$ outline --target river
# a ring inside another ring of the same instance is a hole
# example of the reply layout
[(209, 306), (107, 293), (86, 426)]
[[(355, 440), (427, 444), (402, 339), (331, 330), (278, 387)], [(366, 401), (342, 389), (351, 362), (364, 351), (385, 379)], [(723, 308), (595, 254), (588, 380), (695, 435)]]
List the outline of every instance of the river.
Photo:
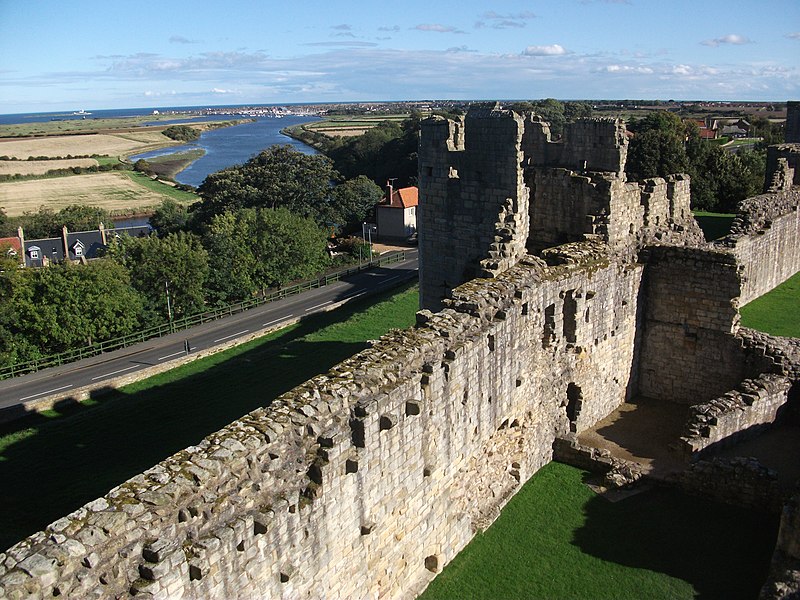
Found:
[(205, 154), (176, 176), (178, 182), (198, 187), (209, 174), (233, 165), (242, 163), (269, 146), (280, 144), (288, 144), (307, 154), (317, 154), (316, 150), (279, 132), (281, 129), (289, 126), (319, 120), (319, 117), (303, 116), (287, 116), (282, 118), (260, 117), (253, 122), (204, 132), (198, 140), (189, 144), (162, 149), (130, 157), (134, 161), (142, 158), (146, 159), (198, 148), (204, 149)]

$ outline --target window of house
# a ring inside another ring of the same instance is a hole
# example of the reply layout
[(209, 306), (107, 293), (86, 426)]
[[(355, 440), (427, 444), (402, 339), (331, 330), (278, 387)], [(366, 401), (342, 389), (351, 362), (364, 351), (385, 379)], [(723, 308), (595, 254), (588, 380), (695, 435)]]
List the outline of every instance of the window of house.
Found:
[(40, 248), (36, 247), (30, 247), (29, 250), (29, 254), (31, 259), (39, 259), (40, 257)]

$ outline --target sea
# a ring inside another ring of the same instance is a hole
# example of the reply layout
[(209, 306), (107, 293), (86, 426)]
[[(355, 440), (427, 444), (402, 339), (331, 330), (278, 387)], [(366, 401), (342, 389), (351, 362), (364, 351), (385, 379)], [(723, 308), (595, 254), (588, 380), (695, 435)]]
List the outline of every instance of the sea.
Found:
[[(132, 160), (175, 153), (197, 148), (203, 149), (206, 154), (176, 176), (178, 182), (198, 187), (209, 174), (246, 161), (268, 147), (279, 144), (288, 144), (305, 154), (317, 154), (316, 150), (281, 133), (281, 129), (290, 126), (319, 120), (319, 117), (304, 115), (287, 115), (279, 117), (263, 116), (255, 117), (255, 121), (205, 132), (194, 142), (133, 156)], [(63, 120), (114, 118), (153, 115), (153, 109), (140, 109), (90, 110), (85, 111), (0, 115), (0, 124), (11, 124)], [(159, 126), (196, 122), (230, 120), (250, 117), (233, 114), (208, 114), (189, 119), (163, 120), (152, 123)], [(214, 106), (210, 107), (159, 107), (158, 111), (162, 114), (171, 112), (198, 111), (205, 109), (232, 110), (236, 107)]]

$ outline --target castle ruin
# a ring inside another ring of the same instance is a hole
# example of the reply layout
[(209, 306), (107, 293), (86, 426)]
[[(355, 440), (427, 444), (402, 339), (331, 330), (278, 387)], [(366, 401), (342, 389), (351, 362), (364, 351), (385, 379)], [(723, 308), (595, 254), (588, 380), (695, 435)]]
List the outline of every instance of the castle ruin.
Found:
[[(494, 107), (473, 110), (460, 122), (436, 118), (423, 122), (420, 145), (420, 310), (414, 329), (391, 332), (371, 347), (139, 475), (0, 554), (0, 597), (264, 598), (413, 598), (478, 532), (489, 525), (516, 490), (563, 446), (580, 454), (575, 438), (636, 395), (689, 406), (685, 432), (674, 451), (690, 461), (702, 459), (709, 450), (776, 421), (796, 394), (800, 372), (800, 343), (740, 328), (738, 308), (800, 270), (799, 144), (785, 144), (770, 152), (769, 190), (743, 203), (730, 236), (707, 245), (689, 209), (689, 180), (681, 175), (635, 183), (624, 179), (627, 139), (623, 125), (613, 120), (583, 120), (566, 127), (563, 141), (553, 141), (543, 120)], [(798, 496), (786, 502), (773, 573), (763, 596), (780, 597), (798, 586), (790, 577), (800, 560)], [(736, 487), (735, 473), (719, 486)]]

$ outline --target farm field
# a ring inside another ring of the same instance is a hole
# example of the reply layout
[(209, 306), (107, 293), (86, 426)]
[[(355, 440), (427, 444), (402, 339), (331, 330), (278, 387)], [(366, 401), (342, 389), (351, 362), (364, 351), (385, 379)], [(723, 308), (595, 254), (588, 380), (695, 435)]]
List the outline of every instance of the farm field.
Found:
[(387, 121), (400, 123), (409, 117), (407, 114), (399, 114), (395, 115), (365, 116), (353, 117), (355, 116), (339, 116), (327, 117), (321, 121), (311, 123), (300, 126), (301, 128), (328, 136), (332, 138), (339, 137), (350, 137), (359, 136), (363, 134), (367, 131), (383, 122)]
[[(0, 183), (0, 204), (9, 216), (19, 216), (26, 212), (36, 212), (42, 205), (56, 211), (73, 204), (95, 206), (111, 211), (130, 208), (143, 209), (154, 207), (168, 197), (175, 199), (175, 191), (168, 186), (134, 173), (122, 173), (114, 172), (69, 176), (56, 178), (6, 182)], [(194, 196), (184, 192), (184, 203)]]
[(180, 143), (163, 136), (160, 131), (150, 130), (113, 134), (91, 134), (18, 139), (0, 139), (0, 155), (24, 160), (31, 156), (58, 157), (89, 155), (98, 155), (121, 156), (142, 152)]
[(94, 131), (113, 128), (140, 127), (146, 123), (157, 123), (161, 121), (170, 121), (180, 119), (188, 119), (194, 116), (188, 113), (178, 113), (172, 114), (166, 113), (161, 115), (149, 115), (132, 117), (108, 118), (71, 119), (24, 123), (4, 125), (0, 126), (0, 137), (20, 137), (36, 135), (56, 135), (63, 133), (82, 131)]
[(100, 163), (95, 159), (89, 158), (78, 158), (76, 159), (50, 160), (38, 161), (23, 160), (11, 161), (0, 160), (0, 175), (42, 175), (51, 170), (75, 167), (87, 167), (96, 166)]

